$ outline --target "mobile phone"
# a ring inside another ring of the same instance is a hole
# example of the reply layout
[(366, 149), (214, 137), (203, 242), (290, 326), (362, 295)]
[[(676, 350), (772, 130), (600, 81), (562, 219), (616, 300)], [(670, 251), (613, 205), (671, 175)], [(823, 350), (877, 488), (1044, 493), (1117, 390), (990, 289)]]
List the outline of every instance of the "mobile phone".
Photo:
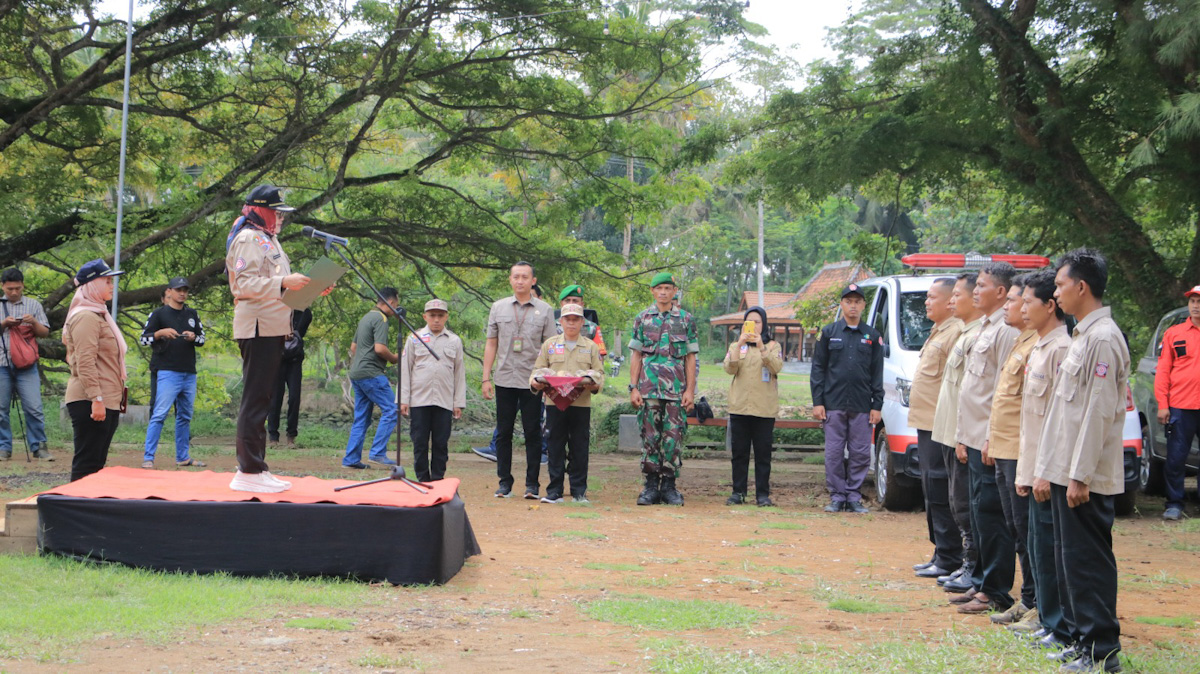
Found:
[(755, 321), (751, 320), (746, 320), (744, 322), (742, 331), (747, 334), (754, 334), (756, 331), (756, 325)]

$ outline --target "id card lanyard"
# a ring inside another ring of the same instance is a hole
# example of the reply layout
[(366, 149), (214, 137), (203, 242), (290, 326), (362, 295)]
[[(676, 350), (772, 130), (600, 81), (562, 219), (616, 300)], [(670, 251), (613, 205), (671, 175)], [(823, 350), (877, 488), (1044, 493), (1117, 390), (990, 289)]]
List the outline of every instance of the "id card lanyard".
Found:
[(522, 336), (523, 326), (528, 316), (528, 313), (531, 308), (531, 305), (525, 305), (516, 324), (516, 334), (512, 342), (512, 352), (517, 353), (521, 353), (523, 349), (523, 341)]

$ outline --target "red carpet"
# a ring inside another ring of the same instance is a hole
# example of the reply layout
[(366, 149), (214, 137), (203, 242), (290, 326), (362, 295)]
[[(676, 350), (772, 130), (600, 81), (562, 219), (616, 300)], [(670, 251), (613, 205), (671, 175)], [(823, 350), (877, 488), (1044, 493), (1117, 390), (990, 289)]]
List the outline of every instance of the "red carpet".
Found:
[[(97, 473), (41, 493), (86, 498), (151, 499), (180, 502), (197, 501), (228, 502), (258, 501), (265, 503), (330, 503), (346, 505), (368, 505), (410, 508), (430, 507), (450, 502), (455, 497), (460, 481), (453, 478), (432, 482), (427, 494), (421, 494), (399, 481), (393, 480), (338, 492), (333, 488), (357, 482), (350, 480), (328, 480), (312, 477), (284, 477), (294, 485), (289, 491), (272, 494), (263, 494), (233, 491), (228, 486), (235, 474), (209, 471), (161, 471), (122, 467), (108, 467)], [(383, 476), (380, 471), (367, 471), (363, 477), (370, 479)]]

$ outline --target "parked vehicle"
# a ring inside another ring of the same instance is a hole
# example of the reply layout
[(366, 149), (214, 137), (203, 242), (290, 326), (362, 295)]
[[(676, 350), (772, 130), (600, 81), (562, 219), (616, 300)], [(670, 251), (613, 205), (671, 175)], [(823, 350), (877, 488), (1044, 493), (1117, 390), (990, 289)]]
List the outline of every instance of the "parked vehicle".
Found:
[[(884, 401), (881, 424), (876, 428), (872, 469), (879, 503), (888, 510), (910, 510), (923, 505), (916, 432), (907, 422), (910, 386), (919, 361), (919, 353), (932, 328), (932, 322), (926, 317), (924, 306), (926, 294), (935, 278), (978, 267), (989, 261), (1007, 261), (1022, 269), (1037, 269), (1049, 264), (1049, 259), (1038, 256), (910, 255), (902, 260), (915, 270), (912, 274), (870, 278), (859, 283), (865, 294), (867, 308), (863, 319), (881, 333), (884, 347)], [(1122, 515), (1132, 512), (1139, 481), (1143, 443), (1138, 411), (1134, 405), (1132, 391), (1127, 389), (1127, 409), (1124, 433), (1126, 492), (1116, 500), (1115, 510)]]
[[(1164, 426), (1159, 423), (1157, 417), (1158, 408), (1154, 392), (1154, 382), (1164, 333), (1167, 329), (1188, 320), (1187, 308), (1183, 307), (1164, 314), (1158, 325), (1144, 355), (1139, 359), (1133, 389), (1134, 400), (1139, 410), (1139, 427), (1143, 437), (1144, 457), (1139, 474), (1139, 485), (1144, 492), (1150, 494), (1162, 494), (1164, 490), (1164, 477), (1163, 470), (1166, 454), (1166, 435)], [(1194, 440), (1186, 464), (1186, 475), (1194, 475), (1200, 467), (1200, 443)]]

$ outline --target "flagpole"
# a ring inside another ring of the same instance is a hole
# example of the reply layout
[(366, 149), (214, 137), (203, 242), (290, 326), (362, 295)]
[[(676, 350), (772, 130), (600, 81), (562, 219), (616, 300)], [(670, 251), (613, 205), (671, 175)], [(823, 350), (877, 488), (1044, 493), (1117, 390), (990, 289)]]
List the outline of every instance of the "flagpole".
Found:
[[(119, 165), (114, 263), (113, 270), (120, 270), (122, 229), (125, 194), (125, 180), (128, 120), (129, 113), (134, 1), (129, 0), (128, 9), (128, 20), (126, 30), (126, 43), (124, 73), (124, 80)], [(119, 276), (115, 276), (111, 311), (114, 319), (116, 319), (118, 311)]]

